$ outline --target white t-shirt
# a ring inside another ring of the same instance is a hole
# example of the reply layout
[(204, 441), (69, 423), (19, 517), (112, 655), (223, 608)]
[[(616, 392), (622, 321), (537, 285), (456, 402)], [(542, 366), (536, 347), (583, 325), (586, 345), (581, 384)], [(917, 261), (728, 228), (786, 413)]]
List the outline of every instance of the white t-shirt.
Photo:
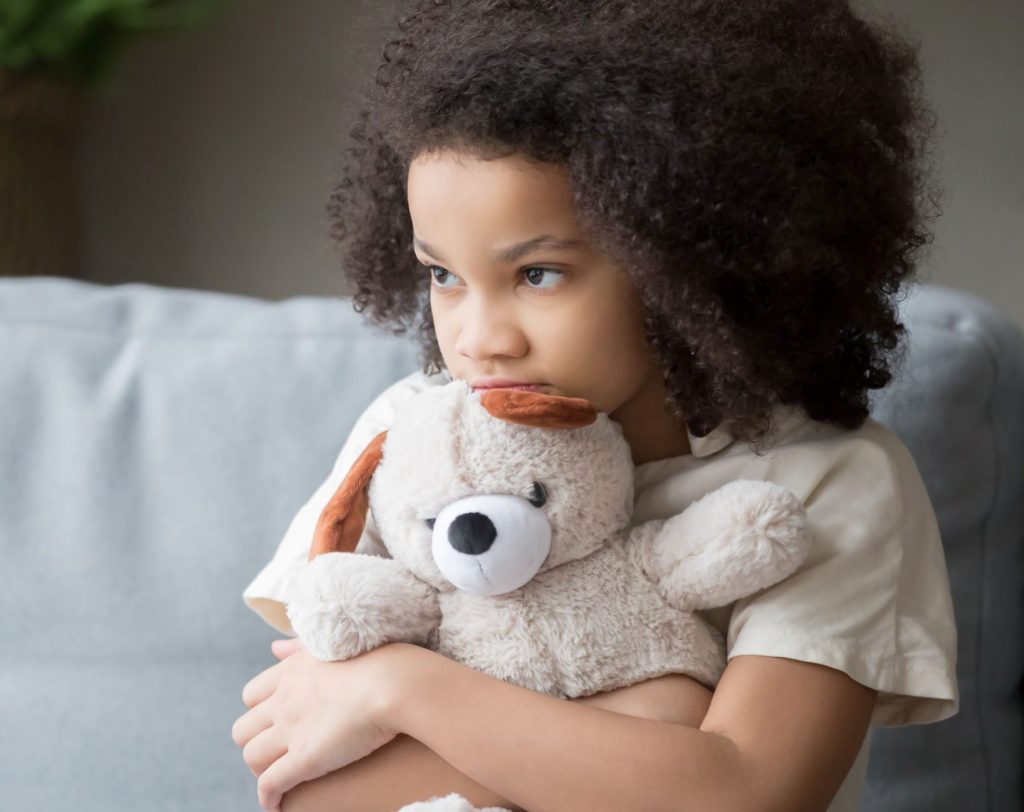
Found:
[[(788, 487), (803, 501), (814, 541), (808, 559), (787, 579), (736, 602), (701, 613), (725, 636), (728, 658), (742, 654), (768, 655), (818, 663), (839, 670), (880, 693), (870, 724), (875, 727), (936, 722), (955, 714), (960, 706), (956, 673), (956, 629), (944, 555), (934, 511), (912, 456), (894, 433), (870, 417), (859, 429), (848, 430), (809, 419), (798, 407), (778, 405), (773, 416), (776, 427), (770, 449), (760, 458), (720, 426), (703, 437), (689, 436), (691, 454), (639, 464), (635, 470), (635, 523), (672, 516), (706, 493), (738, 478), (765, 479)], [(390, 386), (361, 414), (326, 480), (294, 517), (274, 556), (243, 592), (244, 602), (279, 631), (294, 634), (283, 608), (288, 579), (306, 562), (318, 516), (358, 456), (376, 434), (390, 427), (396, 404), (416, 392), (451, 380), (444, 371), (431, 376), (416, 372)], [(868, 736), (828, 812), (856, 812), (867, 768)], [(356, 552), (386, 556), (370, 514)]]

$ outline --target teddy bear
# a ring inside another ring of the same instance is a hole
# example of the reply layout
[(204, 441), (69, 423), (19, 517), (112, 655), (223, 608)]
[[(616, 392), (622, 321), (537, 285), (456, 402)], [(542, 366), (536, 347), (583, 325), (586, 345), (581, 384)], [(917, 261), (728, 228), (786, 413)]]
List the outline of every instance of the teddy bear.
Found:
[[(725, 605), (785, 579), (804, 561), (812, 544), (803, 504), (789, 490), (767, 481), (736, 480), (704, 495), (673, 517), (632, 525), (634, 468), (630, 448), (618, 423), (585, 399), (512, 389), (473, 390), (466, 381), (458, 379), (413, 395), (397, 407), (391, 427), (375, 437), (358, 458), (318, 518), (307, 562), (292, 576), (285, 608), (293, 629), (314, 658), (341, 661), (394, 641), (422, 645), (494, 677), (560, 698), (575, 698), (622, 687), (670, 673), (688, 674), (713, 690), (726, 666), (725, 640), (697, 611)], [(370, 512), (390, 557), (354, 553)], [(415, 808), (474, 810), (464, 798), (451, 796)]]

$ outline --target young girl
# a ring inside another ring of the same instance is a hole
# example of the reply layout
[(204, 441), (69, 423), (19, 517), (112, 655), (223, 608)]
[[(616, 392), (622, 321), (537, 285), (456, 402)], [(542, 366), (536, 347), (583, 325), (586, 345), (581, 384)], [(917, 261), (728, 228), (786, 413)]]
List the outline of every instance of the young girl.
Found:
[[(279, 630), (292, 633), (284, 609), (289, 576), (304, 564), (319, 513), (369, 439), (388, 427), (396, 404), (416, 391), (460, 377), (478, 388), (518, 385), (587, 399), (620, 423), (635, 460), (636, 522), (673, 515), (709, 491), (737, 478), (768, 479), (791, 489), (806, 505), (815, 546), (803, 566), (784, 582), (705, 614), (727, 639), (728, 667), (715, 687), (675, 674), (568, 702), (494, 679), (422, 647), (394, 643), (345, 662), (320, 663), (293, 641), (274, 643), (280, 661), (244, 686), (245, 713), (232, 728), (266, 809), (394, 810), (414, 801), (458, 791), (475, 804), (530, 810), (856, 810), (865, 775), (869, 725), (923, 724), (947, 718), (958, 710), (955, 627), (944, 558), (933, 510), (911, 455), (893, 433), (869, 417), (868, 393), (890, 381), (901, 332), (893, 298), (914, 272), (917, 252), (928, 240), (920, 207), (926, 177), (921, 165), (929, 129), (914, 49), (888, 30), (855, 18), (844, 0), (457, 0), (427, 0), (399, 22), (400, 34), (388, 44), (330, 210), (357, 308), (384, 325), (418, 332), (425, 367), (383, 391), (360, 417), (327, 479), (295, 518), (272, 561), (244, 591), (245, 602)], [(357, 551), (387, 556), (370, 518)]]

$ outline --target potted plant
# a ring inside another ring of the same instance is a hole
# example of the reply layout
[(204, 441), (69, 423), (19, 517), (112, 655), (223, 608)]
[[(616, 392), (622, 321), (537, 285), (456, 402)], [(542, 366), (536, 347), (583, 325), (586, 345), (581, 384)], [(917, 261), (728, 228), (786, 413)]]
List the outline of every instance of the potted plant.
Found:
[(1, 0), (0, 5), (0, 275), (79, 275), (80, 201), (76, 156), (79, 133), (91, 94), (108, 91), (119, 56), (130, 42), (151, 33), (192, 28), (205, 22), (224, 6), (227, 0)]

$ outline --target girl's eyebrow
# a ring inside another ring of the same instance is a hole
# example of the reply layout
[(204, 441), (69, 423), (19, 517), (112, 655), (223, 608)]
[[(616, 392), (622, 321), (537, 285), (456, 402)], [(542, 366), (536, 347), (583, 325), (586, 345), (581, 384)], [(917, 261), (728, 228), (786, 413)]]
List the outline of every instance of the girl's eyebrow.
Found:
[[(548, 234), (543, 234), (538, 236), (498, 250), (493, 255), (496, 262), (510, 263), (515, 261), (535, 250), (542, 248), (556, 250), (569, 250), (586, 246), (584, 241), (577, 239), (564, 239)], [(414, 243), (421, 251), (442, 262), (446, 261), (436, 249), (414, 236)]]

